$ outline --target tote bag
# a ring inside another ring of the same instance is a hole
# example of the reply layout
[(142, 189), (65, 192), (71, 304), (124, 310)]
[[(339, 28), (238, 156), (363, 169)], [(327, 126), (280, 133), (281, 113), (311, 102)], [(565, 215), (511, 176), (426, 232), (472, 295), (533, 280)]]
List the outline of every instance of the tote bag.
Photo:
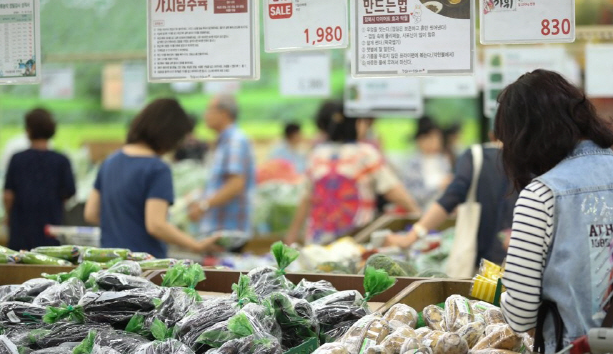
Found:
[(457, 218), (454, 241), (446, 266), (446, 272), (450, 278), (472, 278), (475, 274), (477, 250), (478, 245), (477, 240), (481, 214), (481, 205), (477, 201), (476, 197), (479, 179), (481, 173), (483, 162), (483, 149), (481, 145), (473, 145), (471, 149), (473, 161), (473, 173), (471, 185), (468, 194), (466, 202), (462, 204), (458, 207)]

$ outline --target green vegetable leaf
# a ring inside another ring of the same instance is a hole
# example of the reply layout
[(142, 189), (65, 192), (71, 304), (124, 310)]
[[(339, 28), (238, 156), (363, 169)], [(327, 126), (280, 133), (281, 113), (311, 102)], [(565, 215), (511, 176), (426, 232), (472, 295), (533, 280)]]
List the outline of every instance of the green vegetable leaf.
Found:
[(87, 261), (82, 262), (78, 267), (67, 273), (66, 272), (55, 274), (49, 274), (43, 273), (42, 276), (48, 279), (57, 281), (61, 283), (66, 281), (72, 278), (77, 278), (84, 282), (88, 281), (89, 278), (92, 273), (100, 271), (101, 267), (97, 264), (93, 262)]
[(197, 285), (197, 284), (205, 279), (205, 275), (202, 267), (198, 264), (187, 266), (183, 263), (178, 263), (166, 272), (163, 278), (162, 285), (164, 287), (186, 287), (194, 289)]
[(239, 308), (242, 308), (245, 304), (250, 303), (258, 303), (259, 299), (253, 290), (250, 285), (250, 280), (248, 276), (241, 274), (239, 278), (238, 284), (233, 284), (232, 287), (233, 292), (235, 292), (237, 296)]
[(174, 330), (174, 328), (168, 328), (165, 323), (156, 318), (151, 325), (150, 329), (153, 336), (156, 340), (162, 341), (173, 338)]
[(85, 321), (85, 317), (84, 312), (82, 306), (70, 306), (64, 305), (60, 307), (48, 307), (45, 314), (43, 318), (43, 322), (50, 324), (55, 323), (63, 319), (68, 318), (73, 322), (82, 323)]
[(249, 320), (247, 316), (243, 313), (239, 313), (228, 320), (228, 329), (239, 337), (242, 338), (254, 334), (254, 329)]
[(134, 314), (128, 323), (125, 329), (126, 332), (138, 334), (147, 337), (150, 333), (145, 327), (145, 319), (144, 315), (138, 314)]
[(31, 344), (35, 343), (42, 338), (43, 338), (48, 335), (52, 331), (45, 329), (37, 329), (30, 331), (28, 334), (28, 339)]
[(383, 270), (377, 270), (371, 266), (367, 266), (365, 271), (364, 282), (364, 288), (365, 292), (364, 303), (366, 303), (376, 296), (384, 292), (390, 288), (396, 283), (396, 279), (388, 275), (388, 273)]
[(271, 250), (276, 260), (279, 270), (279, 274), (285, 274), (285, 269), (293, 262), (297, 259), (300, 255), (298, 251), (286, 245), (283, 242), (279, 241), (271, 246)]
[(95, 338), (97, 333), (95, 330), (90, 330), (92, 331), (89, 331), (88, 335), (78, 346), (74, 348), (73, 353), (74, 354), (89, 354), (93, 351), (94, 343)]

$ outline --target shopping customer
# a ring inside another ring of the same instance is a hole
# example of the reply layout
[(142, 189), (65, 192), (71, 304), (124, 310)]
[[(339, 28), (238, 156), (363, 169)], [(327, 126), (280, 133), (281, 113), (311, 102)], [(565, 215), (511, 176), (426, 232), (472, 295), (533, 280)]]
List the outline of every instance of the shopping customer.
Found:
[(301, 127), (298, 123), (289, 123), (285, 125), (283, 132), (283, 140), (276, 146), (272, 150), (269, 156), (269, 160), (282, 160), (290, 164), (294, 170), (301, 174), (304, 173), (306, 166), (306, 154), (303, 149), (303, 144), (304, 140)]
[(85, 208), (85, 218), (88, 222), (101, 226), (101, 247), (112, 247), (127, 248), (133, 251), (147, 252), (158, 258), (166, 258), (168, 244), (174, 244), (198, 253), (216, 250), (215, 239), (197, 241), (174, 226), (167, 221), (169, 207), (174, 201), (173, 183), (170, 167), (159, 157), (175, 149), (191, 128), (190, 122), (186, 114), (177, 101), (173, 99), (158, 99), (142, 110), (132, 123), (127, 138), (127, 143), (123, 148), (106, 159), (101, 167)]
[[(209, 162), (209, 176), (202, 199), (190, 205), (189, 215), (191, 220), (200, 223), (199, 231), (201, 237), (207, 237), (224, 232), (230, 232), (239, 239), (248, 240), (251, 235), (252, 196), (255, 186), (255, 168), (253, 150), (251, 143), (244, 133), (239, 129), (237, 122), (239, 110), (236, 100), (231, 96), (220, 96), (213, 98), (204, 116), (207, 126), (215, 132), (218, 138), (215, 149)], [(235, 244), (236, 248), (231, 250), (238, 252), (242, 246)]]
[(356, 126), (356, 120), (345, 116), (342, 102), (327, 102), (322, 106), (318, 115), (330, 121), (327, 134), (329, 141), (319, 145), (310, 153), (307, 172), (308, 184), (307, 192), (297, 211), (285, 242), (291, 244), (298, 241), (304, 222), (308, 220), (305, 243), (328, 243), (348, 234), (374, 220), (376, 208), (376, 193), (382, 194), (390, 201), (398, 204), (410, 212), (419, 212), (419, 207), (385, 163), (381, 154), (371, 145), (357, 141), (358, 137)]
[(28, 250), (40, 246), (59, 245), (58, 241), (45, 236), (45, 225), (63, 225), (64, 202), (75, 194), (75, 184), (70, 162), (65, 156), (49, 149), (49, 140), (54, 136), (56, 129), (56, 124), (50, 112), (43, 109), (36, 109), (25, 115), (25, 124), (27, 135), (30, 141), (30, 148), (12, 156), (6, 175), (4, 194), (4, 203), (9, 229), (9, 248), (16, 250)]
[[(536, 328), (537, 344), (543, 342), (539, 336), (543, 335), (546, 353), (554, 353), (592, 328), (600, 327), (610, 303), (613, 262), (611, 243), (613, 235), (613, 169), (613, 134), (611, 121), (599, 118), (593, 106), (583, 93), (558, 74), (544, 70), (537, 70), (521, 77), (502, 92), (499, 98), (500, 105), (496, 117), (496, 134), (503, 143), (503, 160), (506, 171), (515, 187), (521, 191), (514, 214), (513, 229), (503, 282), (507, 289), (501, 303), (503, 312), (510, 326), (518, 333)], [(557, 322), (562, 328), (558, 342), (555, 329)], [(537, 327), (537, 318), (547, 318), (543, 325)], [(554, 313), (559, 313), (561, 321), (556, 321)]]

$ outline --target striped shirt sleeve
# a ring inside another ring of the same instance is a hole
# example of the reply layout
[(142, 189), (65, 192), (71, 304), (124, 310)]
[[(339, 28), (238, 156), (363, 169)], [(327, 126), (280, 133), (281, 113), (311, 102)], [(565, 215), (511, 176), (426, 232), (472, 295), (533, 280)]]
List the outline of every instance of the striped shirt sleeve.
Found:
[(508, 252), (503, 284), (508, 291), (502, 296), (501, 305), (502, 311), (507, 321), (513, 330), (517, 332), (526, 332), (536, 327), (538, 311), (541, 303), (541, 295), (542, 277), (552, 239), (553, 227), (554, 196), (551, 190), (543, 184), (536, 181), (527, 186), (520, 194), (514, 212), (512, 236)]

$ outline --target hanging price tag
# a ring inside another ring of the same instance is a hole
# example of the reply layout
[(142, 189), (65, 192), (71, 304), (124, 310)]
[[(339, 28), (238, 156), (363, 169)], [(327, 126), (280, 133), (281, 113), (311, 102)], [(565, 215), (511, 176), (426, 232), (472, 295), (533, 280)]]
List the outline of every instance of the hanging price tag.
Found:
[(507, 43), (511, 44), (530, 43), (564, 43), (575, 42), (575, 0), (479, 0), (481, 17), (481, 44), (500, 44)]
[[(329, 97), (331, 90), (330, 84), (331, 64), (330, 52), (325, 51), (319, 52), (297, 53), (284, 53), (279, 56), (280, 91), (283, 96), (318, 97)], [(310, 68), (306, 71), (304, 68)]]
[(264, 0), (264, 12), (265, 48), (267, 52), (298, 51), (343, 48), (348, 47), (348, 9), (346, 0)]

